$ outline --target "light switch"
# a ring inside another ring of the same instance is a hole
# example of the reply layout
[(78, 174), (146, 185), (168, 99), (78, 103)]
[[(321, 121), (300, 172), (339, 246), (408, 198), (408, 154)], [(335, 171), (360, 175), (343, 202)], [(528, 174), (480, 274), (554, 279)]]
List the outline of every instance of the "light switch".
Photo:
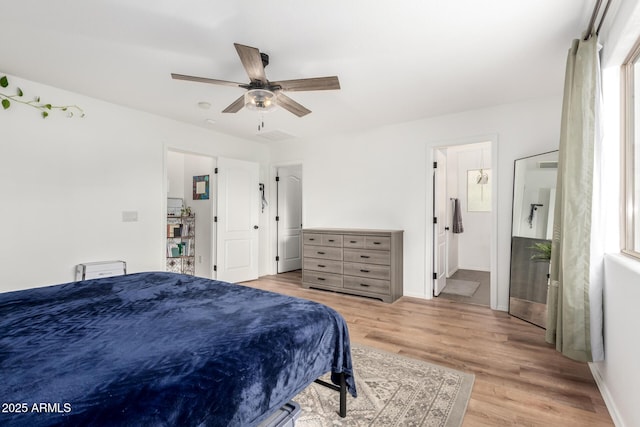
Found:
[(138, 220), (138, 212), (136, 211), (123, 211), (122, 214), (122, 221), (125, 222), (137, 222)]

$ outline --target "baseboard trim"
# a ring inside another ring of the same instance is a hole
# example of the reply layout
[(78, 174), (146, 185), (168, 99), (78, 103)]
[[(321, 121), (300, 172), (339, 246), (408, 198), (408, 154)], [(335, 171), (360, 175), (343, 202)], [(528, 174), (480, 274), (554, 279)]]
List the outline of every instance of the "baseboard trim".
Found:
[(403, 293), (402, 297), (403, 296), (407, 296), (408, 297), (421, 299), (426, 300), (432, 299), (434, 297), (431, 295), (418, 294), (410, 293)]
[(587, 363), (590, 369), (593, 377), (600, 392), (602, 396), (609, 413), (616, 427), (626, 427), (621, 418), (618, 411), (613, 398), (604, 380), (601, 375), (596, 363)]

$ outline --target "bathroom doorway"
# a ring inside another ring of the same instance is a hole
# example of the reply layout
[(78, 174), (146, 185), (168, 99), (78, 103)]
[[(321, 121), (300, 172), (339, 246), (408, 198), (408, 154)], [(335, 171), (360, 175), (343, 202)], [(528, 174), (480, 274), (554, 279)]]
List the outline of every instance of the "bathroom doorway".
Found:
[(495, 306), (495, 245), (495, 177), (492, 166), (494, 143), (490, 140), (437, 147), (433, 150), (433, 254), (433, 278), (432, 293), (433, 297), (486, 306)]

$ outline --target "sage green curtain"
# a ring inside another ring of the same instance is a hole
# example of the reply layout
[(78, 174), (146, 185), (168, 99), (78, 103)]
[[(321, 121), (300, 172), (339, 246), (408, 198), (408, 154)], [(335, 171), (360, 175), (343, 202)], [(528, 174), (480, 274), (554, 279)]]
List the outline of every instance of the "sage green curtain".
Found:
[(600, 172), (597, 164), (600, 139), (600, 111), (601, 95), (598, 36), (593, 36), (586, 40), (574, 40), (568, 55), (565, 79), (565, 89), (563, 102), (552, 248), (550, 271), (550, 285), (547, 300), (547, 320), (546, 341), (556, 345), (556, 349), (566, 356), (579, 361), (601, 360), (603, 356), (602, 333), (602, 257), (598, 258), (592, 250), (592, 246), (599, 246), (592, 229), (594, 211), (594, 194), (598, 197), (598, 178), (593, 171)]

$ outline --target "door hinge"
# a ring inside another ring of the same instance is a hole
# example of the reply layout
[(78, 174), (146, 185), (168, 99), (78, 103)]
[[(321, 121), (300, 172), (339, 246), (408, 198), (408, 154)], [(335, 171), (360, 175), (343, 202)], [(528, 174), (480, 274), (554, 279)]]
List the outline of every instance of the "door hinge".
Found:
[(281, 220), (280, 219), (279, 216), (276, 216), (275, 219), (277, 221)]
[(437, 274), (435, 271), (433, 274), (433, 279), (436, 280), (437, 278)]
[(279, 255), (278, 257), (277, 255), (275, 258), (276, 261), (279, 261), (280, 259)]
[(434, 161), (433, 164), (433, 168), (437, 168), (437, 165), (438, 163)]
[(276, 176), (275, 179), (276, 182), (279, 182), (280, 178), (279, 176)]
[(216, 272), (217, 270), (217, 265), (214, 265), (213, 267), (213, 271)]
[(438, 222), (438, 221), (437, 217), (433, 217), (433, 224), (437, 224)]
[(214, 170), (214, 174), (218, 174), (218, 169), (217, 166)]

